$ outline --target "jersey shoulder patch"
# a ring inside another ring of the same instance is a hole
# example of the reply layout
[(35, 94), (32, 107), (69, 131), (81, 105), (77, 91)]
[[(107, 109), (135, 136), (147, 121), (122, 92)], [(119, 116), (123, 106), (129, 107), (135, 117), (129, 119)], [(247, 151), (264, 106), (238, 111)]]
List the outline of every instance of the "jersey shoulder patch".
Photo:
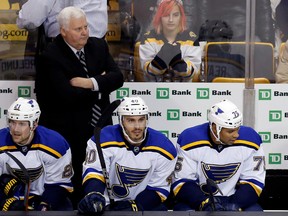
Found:
[(239, 135), (238, 139), (235, 141), (234, 145), (244, 146), (250, 148), (257, 150), (259, 149), (262, 143), (262, 141), (261, 137), (253, 128), (245, 126), (240, 126)]
[[(125, 141), (124, 143), (123, 138), (121, 134), (122, 130), (121, 126), (118, 124), (116, 125), (110, 125), (103, 128), (102, 128), (100, 136), (101, 148), (104, 148), (102, 149), (113, 147), (126, 148)], [(94, 134), (91, 138), (94, 143), (96, 143)]]
[(177, 141), (179, 145), (182, 149), (187, 151), (191, 149), (202, 147), (212, 147), (212, 145), (210, 141), (209, 134), (210, 132), (209, 123), (206, 123), (199, 125), (185, 129), (179, 136)]
[[(17, 148), (14, 143), (11, 137), (10, 133), (9, 128), (4, 128), (0, 130), (0, 150), (2, 151), (9, 150), (9, 151), (12, 150), (17, 150)], [(1, 154), (3, 152), (0, 152), (0, 153)]]
[(145, 146), (142, 149), (142, 151), (145, 151), (156, 152), (160, 154), (170, 160), (173, 160), (177, 155), (176, 149), (173, 143), (162, 133), (158, 131), (148, 127), (147, 132), (147, 138)]
[(66, 154), (66, 152), (71, 148), (66, 140), (62, 135), (55, 131), (42, 126), (37, 126), (36, 131), (33, 143), (31, 147), (31, 150), (38, 150), (43, 151), (49, 154), (54, 157), (59, 158)]

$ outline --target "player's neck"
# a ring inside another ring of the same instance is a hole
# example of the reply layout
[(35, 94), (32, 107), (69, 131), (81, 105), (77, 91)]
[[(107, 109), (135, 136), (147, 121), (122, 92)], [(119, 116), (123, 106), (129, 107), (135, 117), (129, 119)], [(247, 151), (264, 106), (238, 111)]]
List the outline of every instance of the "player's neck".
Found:
[(16, 143), (17, 145), (22, 146), (29, 145), (34, 137), (34, 131), (35, 130), (31, 131), (27, 140), (25, 143)]

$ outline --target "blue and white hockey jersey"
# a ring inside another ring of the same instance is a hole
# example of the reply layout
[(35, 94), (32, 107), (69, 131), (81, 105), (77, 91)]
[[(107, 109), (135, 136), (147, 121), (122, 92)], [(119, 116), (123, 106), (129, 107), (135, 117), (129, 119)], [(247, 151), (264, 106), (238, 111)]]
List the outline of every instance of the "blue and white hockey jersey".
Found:
[(30, 196), (36, 195), (40, 196), (43, 194), (45, 185), (57, 185), (66, 189), (67, 191), (72, 192), (73, 188), (71, 181), (71, 177), (73, 176), (73, 171), (71, 163), (71, 151), (69, 146), (65, 139), (58, 133), (42, 126), (38, 126), (35, 131), (34, 137), (29, 145), (21, 146), (14, 143), (11, 136), (8, 128), (0, 129), (0, 175), (5, 174), (9, 174), (25, 181), (23, 172), (14, 160), (2, 151), (7, 151), (18, 159), (24, 166), (27, 169), (31, 179)]
[[(107, 171), (109, 175), (110, 184), (115, 201), (122, 200), (128, 200), (135, 199), (138, 194), (147, 188), (156, 192), (162, 200), (166, 199), (170, 192), (171, 176), (174, 170), (176, 161), (176, 149), (171, 141), (161, 133), (150, 128), (147, 129), (147, 137), (140, 147), (130, 146), (127, 145), (123, 137), (121, 125), (108, 126), (102, 129), (100, 138), (101, 146), (105, 160)], [(88, 142), (86, 152), (87, 153), (86, 160), (83, 164), (83, 185), (88, 180), (93, 179), (97, 181), (100, 180), (103, 184), (105, 181), (102, 172), (94, 137), (92, 137)], [(107, 190), (105, 190), (106, 204), (109, 204)], [(99, 191), (99, 188), (94, 188), (93, 191)]]
[[(179, 137), (177, 146), (178, 154), (178, 159), (177, 168), (175, 172), (175, 178), (172, 186), (174, 194), (177, 194), (183, 185), (189, 181), (194, 181), (198, 183), (202, 191), (208, 195), (206, 180), (208, 177), (216, 182), (220, 190), (223, 192), (223, 196), (230, 196), (234, 194), (236, 190), (236, 184), (248, 184), (253, 187), (258, 196), (260, 195), (264, 186), (265, 178), (265, 167), (264, 154), (261, 137), (256, 131), (249, 127), (241, 126), (239, 132), (239, 136), (234, 144), (228, 146), (222, 145), (213, 145), (209, 135), (210, 131), (208, 122), (204, 124), (189, 128), (183, 131)], [(213, 191), (214, 195), (221, 196), (221, 195), (217, 189)], [(192, 197), (194, 192), (190, 192)]]

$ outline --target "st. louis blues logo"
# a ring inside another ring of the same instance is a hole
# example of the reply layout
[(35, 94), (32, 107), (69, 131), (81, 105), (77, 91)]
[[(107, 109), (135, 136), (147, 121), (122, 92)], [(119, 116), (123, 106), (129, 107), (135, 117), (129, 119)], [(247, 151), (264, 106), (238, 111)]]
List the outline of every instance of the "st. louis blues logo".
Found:
[(215, 113), (216, 115), (224, 113), (223, 110), (222, 111), (219, 107)]
[(119, 197), (122, 198), (123, 198), (129, 195), (129, 187), (133, 187), (136, 186), (143, 181), (149, 171), (149, 169), (138, 169), (126, 167), (120, 165), (116, 163), (116, 171), (118, 179), (120, 184), (113, 184), (111, 188), (112, 188), (114, 194)]
[[(36, 180), (43, 174), (44, 170), (44, 169), (42, 165), (38, 166), (40, 167), (30, 168), (27, 169), (31, 182), (37, 181)], [(6, 166), (9, 173), (14, 176), (18, 179), (25, 183), (27, 183), (26, 182), (23, 170), (22, 170), (19, 168), (13, 168), (7, 163), (6, 162)]]
[[(233, 177), (238, 170), (241, 164), (242, 163), (238, 163), (222, 164), (223, 165), (215, 164), (207, 164), (203, 162), (201, 162), (201, 167), (203, 174), (204, 172), (205, 177), (211, 179), (217, 184), (224, 182)], [(209, 191), (207, 187), (207, 185), (206, 183), (201, 185), (201, 188), (204, 193), (209, 194)], [(218, 189), (216, 188), (212, 188), (213, 191), (211, 192), (214, 194), (218, 193)]]

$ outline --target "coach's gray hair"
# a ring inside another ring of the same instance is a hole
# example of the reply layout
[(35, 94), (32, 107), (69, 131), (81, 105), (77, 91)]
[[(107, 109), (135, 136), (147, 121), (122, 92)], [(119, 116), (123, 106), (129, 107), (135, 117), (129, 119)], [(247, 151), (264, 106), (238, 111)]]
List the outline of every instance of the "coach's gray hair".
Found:
[(81, 9), (76, 7), (71, 6), (64, 8), (58, 15), (57, 17), (57, 21), (60, 27), (66, 29), (68, 29), (71, 18), (73, 18), (77, 19), (85, 17), (86, 19), (86, 15), (85, 12)]

